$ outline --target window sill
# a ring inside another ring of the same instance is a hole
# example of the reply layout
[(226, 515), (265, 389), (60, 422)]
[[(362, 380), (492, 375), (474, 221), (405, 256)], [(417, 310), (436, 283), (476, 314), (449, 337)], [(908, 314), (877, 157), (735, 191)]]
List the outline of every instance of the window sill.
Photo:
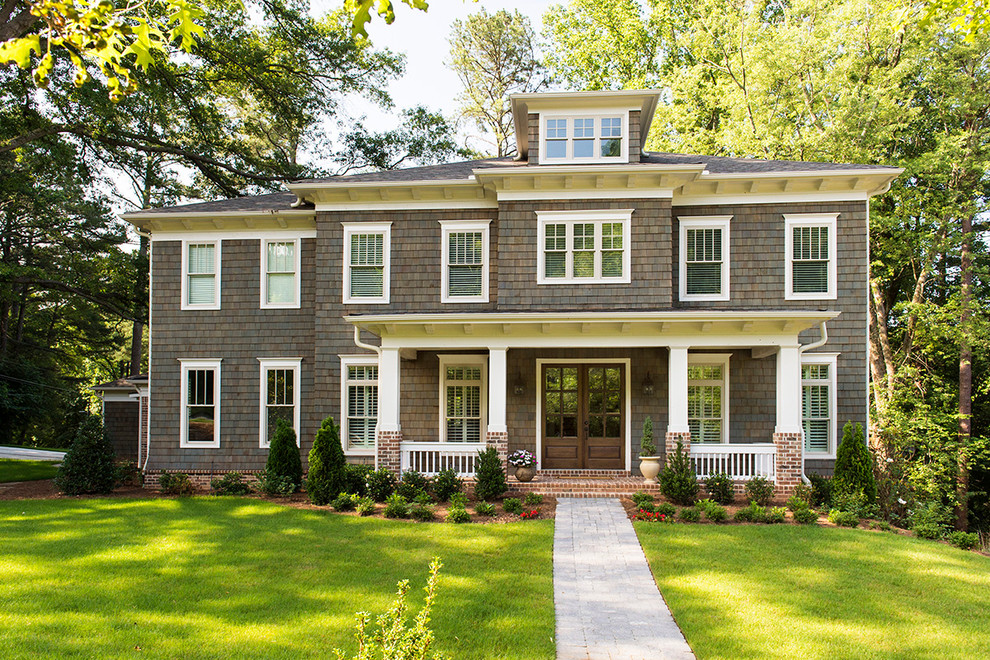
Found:
[(836, 300), (838, 296), (833, 292), (829, 293), (789, 293), (785, 294), (785, 300), (792, 301), (803, 301), (807, 300), (811, 301), (820, 300)]

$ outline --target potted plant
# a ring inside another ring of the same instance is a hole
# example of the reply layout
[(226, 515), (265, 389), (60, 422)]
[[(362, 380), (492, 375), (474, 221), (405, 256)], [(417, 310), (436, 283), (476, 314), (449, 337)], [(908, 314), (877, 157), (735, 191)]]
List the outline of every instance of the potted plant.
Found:
[(536, 472), (537, 462), (535, 455), (527, 450), (517, 450), (508, 456), (508, 462), (515, 467), (515, 476), (518, 481), (523, 482), (530, 482), (534, 477)]
[(640, 470), (644, 477), (644, 483), (651, 484), (656, 483), (656, 479), (661, 469), (659, 456), (653, 438), (653, 425), (651, 416), (647, 416), (644, 421), (642, 434), (640, 454)]

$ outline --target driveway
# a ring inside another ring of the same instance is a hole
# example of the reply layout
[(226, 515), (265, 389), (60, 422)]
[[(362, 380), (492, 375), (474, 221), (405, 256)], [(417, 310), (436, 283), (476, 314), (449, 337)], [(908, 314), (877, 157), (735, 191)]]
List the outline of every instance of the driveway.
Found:
[(59, 462), (64, 459), (65, 452), (52, 451), (20, 447), (0, 446), (0, 459), (38, 460)]

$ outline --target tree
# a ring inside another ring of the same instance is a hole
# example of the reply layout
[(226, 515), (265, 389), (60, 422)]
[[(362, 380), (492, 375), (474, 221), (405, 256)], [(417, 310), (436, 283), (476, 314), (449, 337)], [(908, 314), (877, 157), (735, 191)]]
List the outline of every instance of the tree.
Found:
[(861, 425), (848, 422), (844, 426), (842, 439), (837, 451), (834, 469), (833, 483), (836, 493), (850, 495), (860, 493), (865, 497), (867, 504), (875, 503), (877, 491), (874, 476), (873, 459), (868, 449)]
[(316, 435), (309, 454), (306, 492), (311, 502), (316, 505), (326, 505), (346, 489), (345, 458), (339, 436), (339, 427), (331, 417), (326, 417)]
[(535, 36), (528, 19), (517, 10), (511, 14), (503, 9), (489, 15), (483, 8), (479, 13), (471, 15), (464, 21), (454, 20), (449, 40), (450, 46), (450, 66), (457, 74), (463, 88), (459, 98), (461, 105), (461, 116), (473, 122), (482, 133), (482, 140), (493, 146), (498, 157), (515, 155), (513, 120), (508, 95), (537, 91), (548, 82), (536, 54)]
[(107, 494), (113, 491), (116, 482), (115, 455), (111, 444), (103, 428), (102, 421), (98, 416), (90, 415), (81, 423), (75, 439), (66, 454), (55, 478), (55, 485), (62, 492), (69, 495), (90, 494)]
[[(360, 35), (367, 38), (366, 24), (371, 20), (371, 9), (374, 4), (377, 13), (382, 17), (385, 23), (391, 25), (394, 20), (394, 8), (392, 0), (345, 0), (345, 8), (353, 15), (352, 31), (355, 36)], [(402, 0), (402, 2), (412, 8), (426, 12), (428, 5), (426, 0)]]
[(283, 419), (279, 419), (273, 436), (270, 442), (269, 453), (266, 464), (266, 471), (269, 476), (276, 476), (290, 479), (298, 491), (302, 481), (302, 470), (300, 454), (296, 439), (296, 434), (290, 424)]
[(476, 461), (476, 479), (474, 491), (476, 499), (483, 501), (499, 497), (508, 490), (504, 466), (495, 447), (490, 446), (485, 449), (479, 451)]

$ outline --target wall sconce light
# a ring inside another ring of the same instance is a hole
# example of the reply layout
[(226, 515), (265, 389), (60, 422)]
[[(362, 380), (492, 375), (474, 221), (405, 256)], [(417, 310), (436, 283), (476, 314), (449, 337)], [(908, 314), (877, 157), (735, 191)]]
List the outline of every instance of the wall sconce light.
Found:
[(525, 384), (522, 377), (518, 372), (513, 384), (513, 391), (515, 395), (523, 395), (526, 389)]
[(642, 383), (642, 391), (645, 396), (650, 396), (654, 395), (655, 391), (655, 386), (653, 381), (649, 372), (645, 378)]

